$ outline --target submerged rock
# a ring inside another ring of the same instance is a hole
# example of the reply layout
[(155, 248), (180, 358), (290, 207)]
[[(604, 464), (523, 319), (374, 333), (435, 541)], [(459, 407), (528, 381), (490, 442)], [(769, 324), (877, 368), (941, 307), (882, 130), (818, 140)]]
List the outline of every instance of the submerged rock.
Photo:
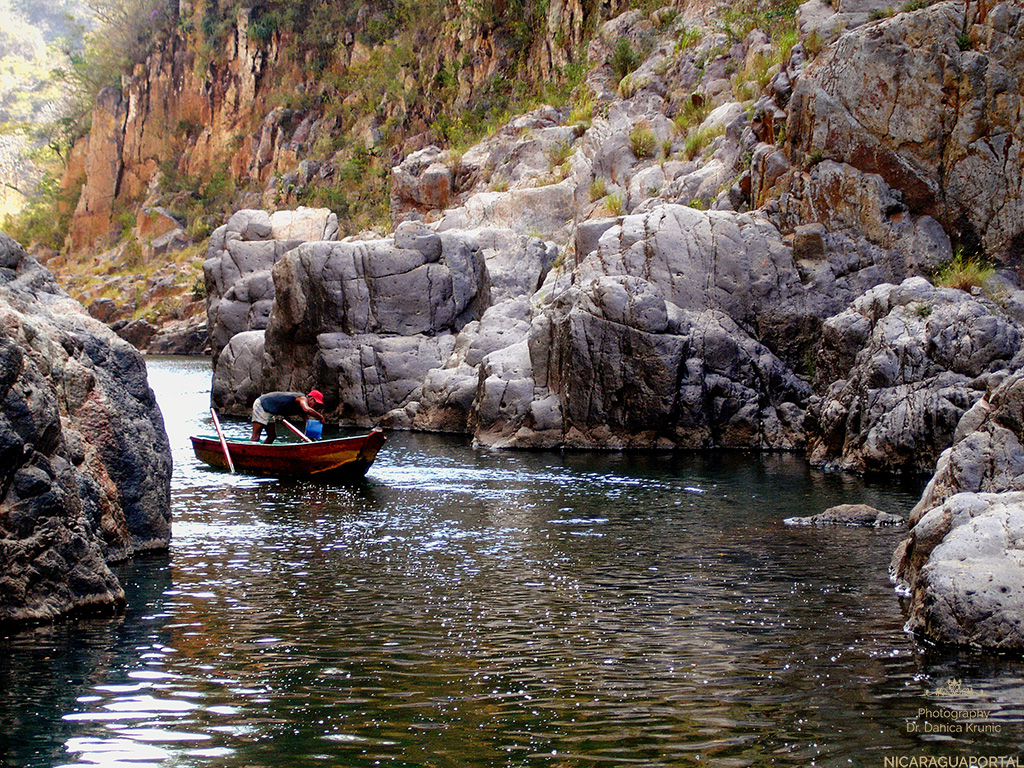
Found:
[(814, 525), (837, 525), (875, 527), (902, 525), (906, 521), (901, 516), (888, 513), (865, 504), (843, 504), (832, 507), (817, 515), (805, 517), (798, 517), (788, 518), (783, 521), (786, 525), (796, 526), (801, 525), (809, 526)]
[(51, 275), (8, 237), (0, 233), (0, 573), (0, 621), (44, 621), (78, 611), (116, 608), (124, 603), (124, 592), (107, 565), (140, 552), (167, 549), (170, 537), (170, 493), (171, 453), (160, 412), (148, 384), (142, 355), (91, 316), (56, 284)]

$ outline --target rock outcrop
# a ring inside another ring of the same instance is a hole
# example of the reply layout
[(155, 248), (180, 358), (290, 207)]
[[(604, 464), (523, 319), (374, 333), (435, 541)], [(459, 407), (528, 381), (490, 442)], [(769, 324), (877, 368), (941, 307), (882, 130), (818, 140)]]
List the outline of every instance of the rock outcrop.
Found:
[(274, 268), (275, 304), (266, 336), (264, 384), (273, 389), (303, 388), (315, 380), (325, 396), (325, 408), (338, 420), (365, 424), (417, 400), (425, 375), (452, 352), (455, 333), (482, 313), (490, 297), (482, 252), (477, 242), (468, 236), (432, 232), (414, 223), (398, 228), (393, 238), (365, 241), (306, 244), (289, 253)]
[(7, 236), (0, 234), (0, 564), (0, 621), (46, 621), (71, 612), (115, 608), (124, 604), (124, 592), (107, 565), (141, 552), (167, 548), (170, 536), (170, 451), (160, 412), (147, 382), (145, 365), (137, 350), (91, 317), (54, 282), (53, 277)]
[(303, 242), (335, 240), (339, 229), (336, 215), (325, 209), (300, 208), (295, 211), (278, 211), (273, 214), (259, 210), (241, 210), (234, 214), (225, 225), (217, 229), (210, 239), (204, 270), (207, 292), (207, 310), (209, 341), (215, 365), (222, 350), (235, 335), (244, 331), (265, 330), (274, 297), (271, 268), (286, 253)]
[[(260, 389), (321, 387), (331, 416), (344, 422), (472, 432), (482, 444), (510, 447), (747, 447), (796, 450), (805, 444), (804, 416), (811, 399), (811, 387), (760, 339), (790, 339), (818, 326), (820, 316), (837, 311), (883, 274), (904, 276), (910, 271), (897, 252), (877, 249), (853, 268), (843, 254), (821, 253), (812, 281), (802, 281), (794, 250), (764, 217), (665, 204), (647, 213), (589, 222), (577, 229), (575, 266), (556, 265), (556, 249), (508, 230), (440, 231), (410, 221), (400, 226), (392, 239), (307, 243), (279, 258), (262, 296), (269, 305), (265, 337), (250, 329), (232, 336), (216, 369), (213, 400), (228, 412), (243, 413)], [(211, 280), (210, 307), (220, 306), (221, 281)], [(251, 274), (238, 271), (235, 260), (234, 284), (248, 286)]]
[(987, 391), (959, 421), (952, 446), (944, 451), (937, 462), (934, 474), (913, 512), (914, 522), (926, 512), (958, 492), (999, 493), (1009, 491), (1024, 491), (1024, 376), (1019, 367), (1009, 374), (991, 377)]
[[(1024, 11), (1018, 3), (970, 4), (943, 2), (872, 23), (840, 37), (802, 71), (789, 102), (786, 138), (789, 157), (831, 160), (879, 177), (900, 196), (902, 210), (930, 214), (967, 247), (982, 247), (991, 256), (1012, 262), (1020, 258), (1024, 235), (1024, 191), (1019, 170), (1024, 156), (1024, 127), (1016, 117), (1024, 99)], [(793, 201), (804, 219), (814, 216), (809, 198)], [(816, 213), (823, 221), (834, 209), (819, 208)]]
[(909, 536), (898, 548), (893, 559), (893, 577), (908, 600), (908, 627), (931, 642), (1018, 651), (1024, 650), (1024, 608), (1021, 587), (1024, 582), (1024, 438), (1024, 374), (1018, 370), (1007, 376), (991, 376), (987, 391), (958, 422), (953, 445), (942, 453), (934, 475), (911, 514)]
[(899, 285), (884, 284), (871, 289), (853, 303), (851, 308), (825, 321), (815, 375), (824, 392), (811, 409), (814, 424), (808, 452), (814, 464), (862, 472), (931, 472), (940, 453), (951, 444), (960, 419), (981, 397), (990, 378), (1024, 363), (1024, 333), (1019, 325), (991, 300), (950, 288), (937, 288), (921, 277), (906, 280)]

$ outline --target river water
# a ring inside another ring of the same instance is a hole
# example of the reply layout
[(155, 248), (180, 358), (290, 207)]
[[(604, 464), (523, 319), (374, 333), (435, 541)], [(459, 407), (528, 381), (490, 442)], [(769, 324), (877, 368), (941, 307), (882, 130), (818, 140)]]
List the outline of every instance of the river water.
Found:
[[(784, 517), (812, 514), (839, 502), (863, 502), (905, 514), (920, 488), (814, 471), (794, 456), (489, 452), (449, 437), (392, 433), (364, 483), (349, 487), (237, 476), (206, 470), (191, 456), (188, 434), (209, 433), (207, 361), (150, 358), (148, 365), (174, 450), (173, 537), (170, 553), (118, 566), (130, 603), (123, 617), (69, 621), (0, 638), (0, 766), (450, 767), (549, 766), (910, 766), (932, 756), (1010, 765), (1024, 757), (1024, 667), (1018, 660), (926, 652), (904, 633), (901, 608), (886, 575), (901, 530), (785, 527)], [(247, 437), (249, 424), (228, 421), (229, 434)]]

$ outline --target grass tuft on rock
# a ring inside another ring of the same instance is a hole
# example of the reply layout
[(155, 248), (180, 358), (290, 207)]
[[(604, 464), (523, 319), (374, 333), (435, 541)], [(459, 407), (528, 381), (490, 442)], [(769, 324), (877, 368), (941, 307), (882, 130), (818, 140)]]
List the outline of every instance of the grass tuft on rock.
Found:
[(956, 253), (952, 261), (939, 269), (935, 277), (936, 285), (955, 288), (969, 292), (973, 287), (982, 288), (985, 284), (995, 273), (995, 269), (980, 257), (967, 256), (961, 251)]

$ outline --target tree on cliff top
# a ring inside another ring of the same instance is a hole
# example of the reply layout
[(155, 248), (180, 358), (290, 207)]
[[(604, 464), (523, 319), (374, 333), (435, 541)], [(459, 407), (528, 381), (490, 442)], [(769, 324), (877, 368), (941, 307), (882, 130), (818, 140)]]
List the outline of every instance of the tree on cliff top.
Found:
[(61, 42), (69, 65), (55, 70), (55, 75), (70, 85), (76, 114), (88, 114), (100, 90), (107, 86), (119, 86), (122, 74), (130, 70), (132, 64), (141, 61), (154, 40), (156, 31), (164, 26), (175, 8), (166, 0), (83, 0), (84, 15), (74, 26), (71, 34)]

